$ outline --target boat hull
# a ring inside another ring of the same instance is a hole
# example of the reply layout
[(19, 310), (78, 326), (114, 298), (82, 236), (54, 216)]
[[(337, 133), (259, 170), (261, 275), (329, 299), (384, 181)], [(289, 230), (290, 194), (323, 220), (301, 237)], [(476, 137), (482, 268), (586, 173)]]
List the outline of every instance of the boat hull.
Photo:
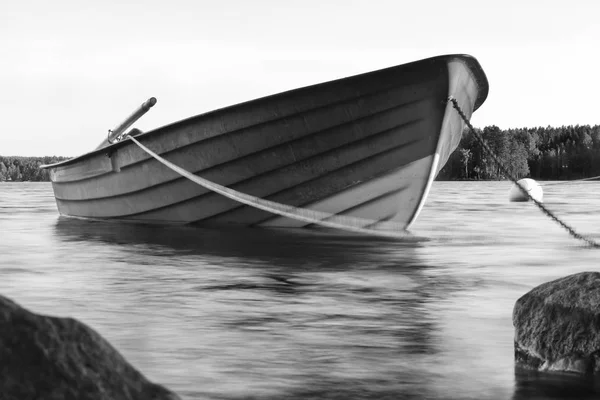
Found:
[[(465, 124), (447, 101), (448, 95), (455, 96), (468, 118), (487, 96), (487, 81), (478, 63), (471, 57), (458, 55), (438, 57), (286, 92), (200, 115), (136, 136), (141, 143), (171, 162), (204, 178), (247, 194), (290, 205), (366, 219), (365, 224), (387, 220), (395, 221), (405, 227), (414, 222), (425, 201), (431, 183), (459, 142)], [(59, 213), (66, 216), (162, 224), (234, 224), (276, 227), (304, 227), (310, 224), (279, 216), (241, 204), (210, 191), (180, 176), (155, 160), (130, 141), (124, 141), (64, 162), (48, 166)]]

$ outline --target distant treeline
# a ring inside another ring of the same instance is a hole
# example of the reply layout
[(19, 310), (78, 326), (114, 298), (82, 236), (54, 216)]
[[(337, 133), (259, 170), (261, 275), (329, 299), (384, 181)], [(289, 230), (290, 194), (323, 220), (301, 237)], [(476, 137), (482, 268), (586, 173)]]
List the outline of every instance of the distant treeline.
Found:
[(0, 156), (0, 181), (50, 181), (48, 170), (43, 170), (38, 167), (41, 165), (50, 164), (67, 159), (67, 157), (48, 156), (42, 157), (20, 157), (14, 156), (10, 157)]
[[(578, 125), (574, 126), (525, 128), (503, 130), (494, 125), (477, 130), (505, 166), (518, 178), (529, 177), (542, 180), (565, 180), (586, 178), (600, 175), (600, 125)], [(472, 133), (465, 129), (458, 148), (451, 156), (438, 176), (438, 180), (499, 180), (506, 179), (490, 156), (486, 153)], [(67, 159), (67, 157), (48, 156), (44, 157), (0, 157), (0, 181), (49, 181), (48, 171), (39, 169), (39, 165), (55, 163)]]
[[(494, 125), (477, 130), (489, 146), (516, 178), (529, 177), (542, 180), (568, 180), (600, 176), (600, 125), (577, 125), (575, 126), (524, 128), (503, 130)], [(438, 180), (499, 180), (506, 179), (490, 156), (485, 152), (471, 131), (465, 130), (458, 148), (451, 156), (438, 176)]]

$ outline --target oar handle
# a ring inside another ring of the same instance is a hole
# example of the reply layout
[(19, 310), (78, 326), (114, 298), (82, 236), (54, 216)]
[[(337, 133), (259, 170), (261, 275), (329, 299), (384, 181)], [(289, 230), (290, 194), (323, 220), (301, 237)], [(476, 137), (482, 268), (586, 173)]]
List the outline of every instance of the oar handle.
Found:
[(151, 97), (146, 101), (137, 109), (126, 119), (122, 123), (118, 125), (113, 129), (109, 131), (108, 138), (108, 142), (112, 144), (121, 134), (141, 117), (155, 105), (157, 101), (156, 97)]

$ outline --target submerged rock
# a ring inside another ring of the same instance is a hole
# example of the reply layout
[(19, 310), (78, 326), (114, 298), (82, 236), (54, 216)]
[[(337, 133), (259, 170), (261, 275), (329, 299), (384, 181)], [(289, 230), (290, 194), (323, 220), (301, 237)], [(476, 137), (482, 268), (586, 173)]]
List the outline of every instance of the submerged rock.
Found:
[(585, 374), (600, 374), (600, 272), (583, 272), (545, 283), (535, 288), (517, 300), (513, 312), (513, 324), (515, 328), (515, 360), (517, 365), (544, 371), (558, 371)]
[(114, 348), (94, 330), (73, 318), (60, 318), (38, 315), (28, 311), (7, 298), (0, 296), (0, 391), (2, 399), (133, 399), (176, 400), (178, 396), (161, 386), (150, 382), (120, 355), (118, 351)]

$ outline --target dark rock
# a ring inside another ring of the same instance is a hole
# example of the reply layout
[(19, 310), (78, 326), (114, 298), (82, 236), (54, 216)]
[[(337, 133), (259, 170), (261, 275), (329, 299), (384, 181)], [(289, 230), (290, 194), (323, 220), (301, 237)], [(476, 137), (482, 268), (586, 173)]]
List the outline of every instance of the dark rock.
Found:
[(518, 366), (527, 367), (543, 371), (554, 371), (573, 372), (583, 374), (600, 374), (600, 272), (583, 272), (545, 283), (535, 288), (517, 300), (513, 312), (513, 324), (515, 328), (515, 361)]
[(178, 396), (161, 386), (150, 382), (120, 355), (118, 351), (114, 348), (94, 330), (73, 318), (60, 318), (38, 315), (26, 310), (7, 298), (0, 296), (0, 399), (133, 399), (176, 400)]

